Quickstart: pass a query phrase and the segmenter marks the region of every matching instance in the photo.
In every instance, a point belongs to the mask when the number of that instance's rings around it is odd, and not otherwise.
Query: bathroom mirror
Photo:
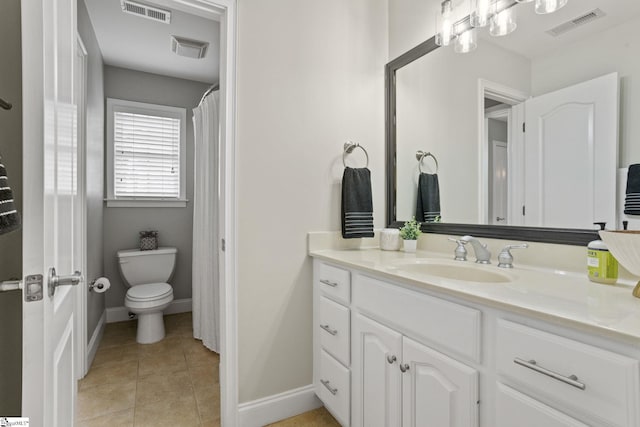
[[[452,46],[440,48],[430,39],[392,61],[386,66],[387,162],[387,223],[395,227],[415,214],[418,171],[435,173],[437,162],[441,201],[441,223],[425,223],[423,231],[582,245],[597,236],[590,224],[594,221],[607,221],[610,227],[620,227],[616,220],[620,197],[617,168],[640,162],[640,147],[632,143],[640,137],[640,126],[629,119],[640,107],[640,86],[632,84],[640,78],[640,65],[632,52],[640,46],[640,38],[634,29],[640,22],[640,3],[625,0],[571,2],[553,15],[536,15],[531,4],[515,5],[519,25],[515,32],[504,37],[490,37],[486,29],[478,28],[478,48],[469,54],[456,54]],[[525,114],[524,100],[534,100],[606,75],[615,82],[606,109],[613,124],[607,137],[600,137],[596,144],[608,144],[606,154],[597,150],[583,153],[578,146],[552,156],[555,177],[537,188],[530,183],[543,180],[529,175],[535,168],[552,171],[551,161],[532,163],[538,151],[526,151],[522,125],[534,126]],[[583,195],[591,199],[588,209],[576,208],[577,203],[565,201]],[[509,182],[501,192],[494,187],[496,179],[507,174]],[[504,198],[505,214],[496,213],[496,199]],[[419,163],[415,156],[418,149],[433,154]],[[546,200],[545,215],[534,215],[543,208],[535,205],[537,200]],[[507,151],[502,160],[504,168],[493,167],[501,161],[493,153]],[[578,20],[569,31],[559,25]],[[603,173],[598,162],[606,162],[607,170]],[[561,129],[565,134],[574,135],[573,130]],[[575,167],[581,157],[584,166]],[[574,138],[566,138],[570,147]],[[598,115],[605,107],[597,106]]]

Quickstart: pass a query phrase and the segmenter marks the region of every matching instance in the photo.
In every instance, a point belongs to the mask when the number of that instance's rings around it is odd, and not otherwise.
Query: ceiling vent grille
[[[197,59],[203,58],[206,54],[209,43],[201,41],[184,38],[176,36],[171,36],[171,50],[175,53],[180,56]]]
[[[605,16],[606,15],[601,9],[597,8],[580,16],[557,26],[545,32],[547,33],[555,37],[556,37],[575,29],[578,27],[594,21]]]
[[[136,2],[128,0],[121,0],[121,5],[123,12],[142,17],[147,18],[155,21],[164,23],[169,24],[171,21],[171,12],[166,10],[160,9]]]

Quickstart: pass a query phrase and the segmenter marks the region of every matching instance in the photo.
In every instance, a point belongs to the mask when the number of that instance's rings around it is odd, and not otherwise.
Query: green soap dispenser
[[[601,240],[596,240],[589,242],[588,247],[587,268],[588,266],[588,276],[591,281],[606,284],[615,284],[618,277],[618,262],[609,251],[605,243]],[[595,225],[599,225],[601,230],[605,230],[606,222],[596,222]]]

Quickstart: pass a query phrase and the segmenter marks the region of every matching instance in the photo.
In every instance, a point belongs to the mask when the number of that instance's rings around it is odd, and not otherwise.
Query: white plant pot
[[[403,248],[404,252],[411,253],[415,253],[417,248],[417,240],[403,240]]]

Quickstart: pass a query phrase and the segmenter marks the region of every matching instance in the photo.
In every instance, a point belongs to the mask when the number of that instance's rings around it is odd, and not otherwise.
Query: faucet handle
[[[529,245],[525,243],[521,244],[515,245],[507,245],[503,248],[499,254],[498,259],[498,267],[505,268],[513,268],[513,257],[510,251],[512,249],[526,249]]]
[[[453,238],[449,238],[447,239],[458,244],[454,252],[454,260],[461,261],[466,261],[467,251],[465,247],[464,246],[467,242],[463,240]]]

